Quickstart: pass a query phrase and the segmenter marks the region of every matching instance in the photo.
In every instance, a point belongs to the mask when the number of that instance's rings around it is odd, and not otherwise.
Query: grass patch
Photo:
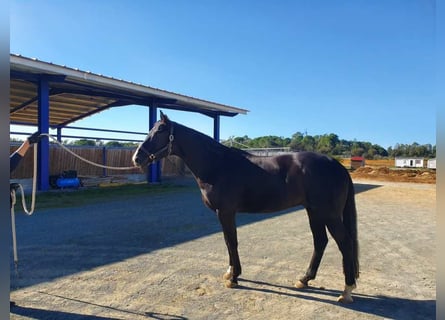
[[[169,193],[191,189],[191,187],[168,184],[150,185],[144,183],[140,184],[126,184],[114,186],[110,185],[111,186],[83,188],[75,190],[70,189],[64,190],[55,190],[44,192],[39,192],[36,196],[35,210],[51,208],[77,207],[101,201],[125,199],[142,195]],[[18,194],[15,208],[17,212],[23,211],[21,203],[21,195]],[[30,206],[31,196],[27,194],[26,199],[28,206]]]

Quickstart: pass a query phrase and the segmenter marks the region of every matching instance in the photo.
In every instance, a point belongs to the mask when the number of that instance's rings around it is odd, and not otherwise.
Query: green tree
[[[107,141],[109,142],[105,143],[105,146],[108,147],[123,147],[124,145],[124,144],[118,141]]]
[[[274,136],[264,136],[251,139],[247,136],[233,138],[233,140],[241,143],[245,146],[255,148],[288,147],[293,151],[314,151],[335,156],[363,156],[368,159],[372,159],[384,157],[410,156],[425,157],[436,157],[436,146],[429,144],[421,145],[415,142],[409,145],[405,144],[397,144],[387,150],[381,146],[370,142],[353,140],[352,141],[341,139],[335,134],[332,133],[328,134],[311,136],[300,132],[296,132],[289,138]]]
[[[303,139],[302,141],[303,145],[303,150],[308,151],[315,151],[316,149],[316,141],[314,137],[309,135],[306,135]]]
[[[75,145],[80,146],[96,146],[96,142],[94,140],[84,139],[78,139],[80,140],[76,140],[71,144]]]
[[[292,151],[297,151],[304,150],[304,143],[303,145],[304,134],[300,132],[297,132],[293,134],[291,139],[289,145],[288,145]]]
[[[338,145],[340,141],[337,135],[332,133],[331,134],[327,134],[320,136],[320,137],[317,144],[317,151],[321,153],[328,154],[332,154],[334,149]]]

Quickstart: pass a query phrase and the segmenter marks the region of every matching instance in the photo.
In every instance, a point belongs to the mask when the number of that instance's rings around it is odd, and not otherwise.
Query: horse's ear
[[[165,122],[163,123],[168,123],[170,121],[168,117],[161,111],[160,110],[161,121]]]

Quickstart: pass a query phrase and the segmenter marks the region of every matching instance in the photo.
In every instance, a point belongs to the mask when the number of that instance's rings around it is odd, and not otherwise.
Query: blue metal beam
[[[107,163],[107,151],[105,145],[102,149],[102,163],[105,167]],[[107,175],[107,169],[105,168],[103,168],[103,176],[106,177]]]
[[[38,130],[42,133],[49,134],[49,83],[46,77],[41,77],[38,84]],[[38,164],[37,184],[38,190],[44,191],[49,190],[49,142],[48,137],[44,136],[41,140],[37,145],[38,149]]]
[[[62,129],[63,128],[59,127],[57,129],[57,141],[62,142]]]
[[[101,137],[88,136],[70,135],[63,135],[59,136],[62,138],[81,139],[92,140],[96,141],[98,140],[115,141],[122,142],[122,141],[126,142],[139,143],[143,141],[142,139],[121,139],[117,138]],[[12,133],[11,131],[11,134],[17,134],[16,132]],[[62,142],[61,140],[58,142]]]
[[[148,173],[148,178],[147,176],[148,183],[158,183],[160,182],[161,172],[161,168],[160,163],[161,162],[157,161],[150,164],[147,171]],[[150,130],[153,127],[157,120],[157,107],[154,103],[149,108],[149,126]]]
[[[47,74],[42,74],[26,72],[25,71],[21,72],[16,70],[11,70],[10,73],[10,79],[13,80],[21,80],[31,82],[38,84],[40,81],[42,76],[46,77],[47,82],[64,82],[67,76],[63,75]]]
[[[214,139],[218,142],[220,141],[220,116],[218,115],[214,115],[213,117],[214,121],[213,134]]]
[[[96,128],[81,127],[75,126],[65,126],[62,128],[67,129],[75,129],[82,130],[95,131],[104,132],[121,133],[130,134],[145,135],[148,133],[144,132],[127,131],[119,130],[106,129]]]

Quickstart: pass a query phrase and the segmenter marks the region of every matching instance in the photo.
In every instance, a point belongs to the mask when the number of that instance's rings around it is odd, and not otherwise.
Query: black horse
[[[224,146],[206,135],[172,121],[161,112],[161,119],[153,126],[144,142],[140,144],[133,157],[134,164],[144,167],[153,162],[169,155],[175,155],[182,158],[193,174],[201,191],[202,199],[206,206],[215,211],[221,224],[229,256],[229,268],[223,277],[227,287],[235,287],[241,271],[241,265],[238,253],[238,244],[235,218],[236,212],[273,212],[301,205],[306,208],[313,237],[314,249],[307,273],[296,284],[297,289],[307,287],[309,281],[315,278],[323,253],[328,242],[326,227],[336,242],[342,254],[345,279],[345,289],[337,301],[344,302],[352,302],[351,292],[356,286],[356,280],[359,276],[357,227],[357,219],[354,188],[349,173],[339,162],[326,156],[311,152],[300,152],[268,157],[255,156],[240,150]]]

